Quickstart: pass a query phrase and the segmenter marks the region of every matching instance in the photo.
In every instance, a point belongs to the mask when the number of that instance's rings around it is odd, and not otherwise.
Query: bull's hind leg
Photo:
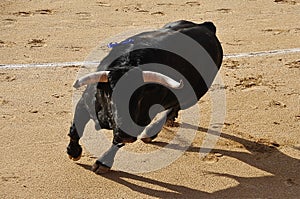
[[[172,112],[172,109],[171,109],[164,111],[156,116],[159,118],[153,122],[149,124],[141,134],[139,137],[144,143],[149,143],[154,139],[156,138],[158,134],[161,130],[164,124],[166,123],[167,119],[169,113]]]
[[[175,121],[178,116],[178,113],[180,109],[178,108],[173,108],[172,111],[169,112],[167,116],[166,126],[172,127],[176,127],[178,125]]]

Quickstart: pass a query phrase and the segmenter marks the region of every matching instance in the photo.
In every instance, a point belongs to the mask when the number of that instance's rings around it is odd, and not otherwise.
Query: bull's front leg
[[[103,174],[108,172],[111,168],[113,164],[114,160],[115,157],[118,150],[126,144],[120,143],[113,143],[112,145],[107,152],[106,152],[94,163],[92,167],[92,171],[98,174]]]
[[[82,101],[81,101],[77,104],[73,122],[68,135],[70,137],[70,141],[68,146],[67,147],[67,153],[69,156],[69,158],[75,161],[79,160],[81,158],[82,152],[82,148],[79,143],[79,141],[82,136],[86,125],[90,119],[90,117],[89,113],[84,105]]]
[[[105,152],[102,156],[98,158],[92,167],[92,171],[93,171],[98,174],[103,174],[109,171],[113,165],[116,154],[121,147],[125,146],[125,143],[131,143],[137,140],[137,136],[130,135],[126,133],[119,128],[115,128],[114,130],[114,134],[113,143],[109,150]]]
[[[69,158],[75,161],[77,161],[81,158],[82,152],[82,148],[79,143],[79,140],[80,138],[78,134],[76,129],[75,124],[72,124],[71,128],[70,126],[70,131],[68,135],[70,137],[70,141],[67,147],[67,153],[69,156]]]

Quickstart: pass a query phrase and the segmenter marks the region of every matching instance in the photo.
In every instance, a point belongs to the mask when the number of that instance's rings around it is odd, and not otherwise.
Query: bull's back
[[[191,38],[203,47],[214,62],[218,70],[221,67],[223,52],[221,45],[216,35],[216,28],[212,22],[205,22],[201,24],[197,24],[192,22],[181,20],[182,21],[173,22],[166,25],[162,28],[156,31],[144,32],[130,38],[134,42],[114,47],[108,56],[102,62],[103,66],[101,70],[109,70],[113,71],[120,70],[124,72],[120,72],[120,76],[127,71],[133,68],[152,63],[152,65],[142,69],[160,72],[175,79],[179,78],[173,72],[155,66],[155,63],[165,65],[174,69],[180,74],[184,76],[189,82],[193,88],[199,100],[204,95],[210,86],[204,79],[196,68],[187,60],[183,57],[175,53],[164,48],[166,42],[174,35],[183,34]],[[198,49],[187,49],[192,53]],[[176,45],[181,42],[174,42],[174,45]],[[114,80],[118,81],[119,77]],[[212,67],[210,66],[202,66],[205,67]],[[180,48],[182,46],[175,46]],[[117,82],[111,82],[114,84]]]
[[[173,30],[173,31],[177,31],[190,37],[199,43],[208,53],[214,61],[217,67],[220,68],[221,66],[223,56],[223,52],[222,47],[217,37],[216,36],[216,29],[215,25],[211,22],[206,22],[199,24],[194,23],[189,21],[181,20],[179,21],[173,22],[166,25],[162,28]]]

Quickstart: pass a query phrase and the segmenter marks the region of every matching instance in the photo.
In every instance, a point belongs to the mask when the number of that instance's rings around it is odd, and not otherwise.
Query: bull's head
[[[133,78],[127,79],[125,83],[124,82],[116,84],[116,81],[120,81],[118,72],[114,71],[100,71],[88,74],[76,80],[73,86],[76,88],[86,85],[98,83],[110,83],[112,90],[117,90],[116,94],[109,94],[110,97],[98,97],[96,102],[104,109],[102,111],[96,110],[98,114],[98,119],[102,128],[108,123],[112,124],[111,128],[113,128],[115,138],[119,142],[130,142],[135,140],[139,134],[142,128],[150,122],[152,118],[149,114],[150,108],[155,104],[160,104],[163,93],[157,92],[157,89],[149,89],[145,92],[138,92],[139,94],[135,93],[132,101],[127,104],[126,100],[129,96],[126,95],[129,93],[133,94],[135,90],[131,84],[139,84],[139,79],[145,83],[154,83],[162,85],[164,87],[171,89],[179,89],[183,87],[183,81],[177,81],[167,76],[157,72],[149,71],[142,71],[138,70],[139,77],[135,76],[137,79]],[[157,113],[161,111],[161,109],[154,111]],[[117,92],[121,90],[121,94]],[[126,94],[122,93],[124,90]],[[119,89],[122,83],[121,89]],[[120,73],[124,74],[122,71]],[[132,136],[127,136],[129,134]],[[98,88],[98,90],[102,88]]]

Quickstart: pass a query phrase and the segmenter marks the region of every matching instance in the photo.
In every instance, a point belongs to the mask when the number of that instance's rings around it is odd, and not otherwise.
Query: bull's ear
[[[215,25],[211,22],[205,22],[201,24],[199,24],[204,26],[214,33],[216,33],[216,29]]]

